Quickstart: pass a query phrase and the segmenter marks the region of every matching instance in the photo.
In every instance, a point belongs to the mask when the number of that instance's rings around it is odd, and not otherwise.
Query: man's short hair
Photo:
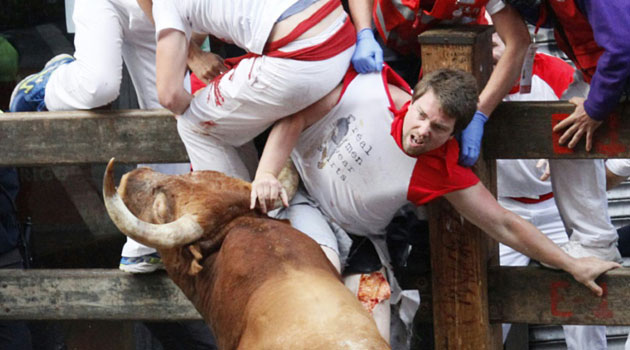
[[[463,130],[472,118],[477,108],[478,96],[478,92],[476,79],[470,74],[461,70],[444,68],[432,72],[426,75],[416,84],[412,98],[412,103],[424,95],[430,89],[434,94],[440,103],[442,112],[448,116],[455,119],[454,133]]]

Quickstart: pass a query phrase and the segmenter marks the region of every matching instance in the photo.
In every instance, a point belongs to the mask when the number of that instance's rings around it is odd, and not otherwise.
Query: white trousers
[[[570,239],[578,242],[584,246],[599,247],[606,247],[616,243],[618,236],[616,230],[612,224],[609,216],[606,189],[605,168],[603,160],[565,160],[559,159],[550,161],[551,177],[552,186],[559,211]],[[561,98],[566,101],[572,97],[587,97],[589,86],[584,81],[581,73],[577,69],[574,74],[574,80]]]
[[[155,85],[155,31],[153,25],[144,14],[135,0],[82,0],[75,3],[73,18],[76,27],[74,56],[76,61],[61,66],[53,72],[46,86],[45,101],[48,110],[91,109],[105,105],[116,99],[119,93],[122,76],[123,58],[128,69],[136,91],[140,108],[160,108]]]
[[[354,45],[334,57],[318,61],[305,61],[265,56],[245,59],[223,76],[218,83],[212,83],[194,97],[189,107],[180,118],[179,129],[188,129],[189,132],[180,133],[189,153],[194,169],[214,169],[215,165],[212,159],[207,159],[202,155],[207,149],[194,149],[200,147],[220,147],[224,145],[239,146],[251,140],[278,120],[301,110],[322,98],[340,83],[348,68],[351,56],[354,50]],[[343,24],[345,14],[318,36],[308,39],[294,41],[279,50],[289,52],[323,42],[337,32]],[[208,138],[203,145],[188,139],[193,132]]]
[[[608,204],[606,190],[606,184],[604,160],[599,159],[591,160],[575,160],[558,159],[550,160],[551,178],[552,186],[558,208],[563,221],[571,240],[579,242],[584,246],[599,247],[607,247],[617,242],[618,237],[617,232],[611,222],[608,212]]]
[[[520,216],[534,225],[551,240],[558,245],[563,245],[569,241],[554,198],[539,203],[531,204],[526,204],[504,197],[499,197],[499,203],[505,208]],[[581,326],[569,325],[563,327],[568,350],[603,350],[607,349],[606,333],[606,326]],[[500,244],[500,264],[503,266],[527,266],[531,259],[525,255],[516,251],[510,247]],[[503,324],[503,342],[505,342],[510,328],[510,324]]]

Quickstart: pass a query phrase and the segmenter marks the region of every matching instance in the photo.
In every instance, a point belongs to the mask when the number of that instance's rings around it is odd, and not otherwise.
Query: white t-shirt
[[[540,176],[544,173],[544,168],[536,168],[537,159],[519,159],[517,160],[497,160],[497,188],[499,197],[515,197],[538,198],[538,196],[552,192],[551,181],[541,181]],[[539,53],[535,56],[531,93],[523,94],[517,92],[509,94],[503,101],[557,101],[572,79],[572,68],[566,63],[555,57]]]
[[[298,0],[153,0],[153,12],[156,28],[157,38],[163,29],[175,29],[184,33],[189,40],[192,32],[210,34],[222,40],[236,45],[252,53],[261,54],[273,27],[279,16]]]
[[[385,86],[382,73],[359,74],[350,82],[337,105],[324,117],[303,132],[292,154],[292,158],[310,195],[318,202],[325,215],[348,232],[361,235],[370,234],[381,234],[399,209],[407,203],[407,190],[416,159],[406,156],[399,148],[390,134],[393,115],[389,108],[390,104],[389,93]]]

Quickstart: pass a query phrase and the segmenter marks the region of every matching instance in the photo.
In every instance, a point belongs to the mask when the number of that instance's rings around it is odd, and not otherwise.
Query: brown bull
[[[220,349],[269,350],[333,350],[340,349],[373,350],[390,349],[385,340],[380,336],[373,319],[344,285],[335,269],[329,262],[317,243],[285,222],[272,219],[249,208],[251,184],[213,171],[202,171],[176,176],[161,174],[147,168],[137,169],[123,176],[118,193],[113,186],[113,158],[106,170],[103,190],[107,209],[114,222],[124,234],[142,243],[156,248],[161,255],[167,272],[209,324],[214,332]]]

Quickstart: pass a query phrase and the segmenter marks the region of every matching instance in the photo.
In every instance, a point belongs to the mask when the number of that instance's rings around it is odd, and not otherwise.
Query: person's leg
[[[340,83],[347,70],[353,47],[352,47],[332,58],[318,61],[304,61],[264,56],[242,60],[237,66],[226,73],[221,79],[210,84],[195,96],[188,109],[181,117],[190,123],[230,145],[240,145],[251,140],[279,119],[301,110],[322,98]],[[308,44],[317,43],[320,37],[314,37]],[[325,32],[321,36],[325,39],[330,33]]]
[[[125,21],[124,15],[110,1],[102,0],[76,1],[73,17],[76,27],[74,61],[60,66],[52,73],[46,86],[45,101],[48,110],[90,109],[102,106],[111,102],[118,96],[122,75],[122,62],[121,49],[123,36],[121,22]]]
[[[563,328],[565,335],[568,350],[607,350],[606,326],[590,326],[572,325],[570,326],[564,325]]]
[[[567,232],[570,237],[570,242],[562,248],[573,256],[596,256],[605,260],[622,261],[616,247],[617,239],[617,233],[611,222],[608,211],[604,160],[564,160],[550,160],[551,180],[558,208]],[[582,73],[576,70],[571,84],[563,94],[562,99],[567,100],[573,97],[582,97],[586,98],[590,87],[583,79]]]
[[[607,203],[605,169],[603,160],[558,160],[550,160],[550,166],[552,177],[552,181],[556,202],[567,232],[570,237],[570,242],[562,248],[574,257],[595,256],[607,260],[620,262],[621,258],[616,245],[618,237],[615,229],[610,220]]]

